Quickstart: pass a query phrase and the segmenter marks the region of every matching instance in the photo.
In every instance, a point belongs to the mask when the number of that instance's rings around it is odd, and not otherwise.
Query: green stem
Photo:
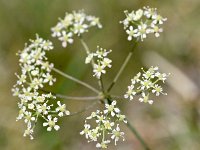
[[[80,111],[72,113],[71,114],[66,116],[67,117],[73,116],[84,112],[90,109],[96,105],[96,104],[100,102],[98,101],[99,102],[95,102],[90,105],[86,107]]]
[[[84,86],[98,94],[99,94],[99,91],[95,88],[88,84],[82,81],[80,81],[80,80],[73,77],[55,68],[52,68],[52,70],[66,78],[71,80],[79,84]]]
[[[129,61],[132,56],[135,49],[137,45],[137,42],[136,42],[133,47],[132,49],[127,56],[124,61],[122,65],[116,75],[114,79],[107,90],[107,92],[110,92],[113,87],[117,81],[121,74],[123,72]]]
[[[145,150],[150,150],[149,146],[147,144],[138,132],[129,122],[128,120],[126,126],[127,124],[127,126],[136,137],[140,142],[142,146],[143,146]]]
[[[83,101],[81,100],[86,101],[95,101],[101,99],[101,97],[99,96],[83,97],[77,97],[69,96],[58,94],[54,95],[59,98],[73,100],[78,100]]]

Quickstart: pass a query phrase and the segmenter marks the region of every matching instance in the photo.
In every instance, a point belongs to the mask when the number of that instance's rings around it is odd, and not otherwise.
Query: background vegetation
[[[130,102],[126,101],[120,102],[120,107],[130,119],[132,124],[136,127],[146,141],[153,150],[200,150],[200,104],[199,100],[200,88],[200,49],[199,45],[200,41],[200,0],[167,0],[163,1],[157,0],[72,0],[0,0],[0,115],[0,149],[5,150],[33,150],[37,149],[50,150],[75,150],[79,149],[83,150],[94,149],[94,144],[87,144],[84,137],[79,136],[79,132],[83,127],[84,119],[92,110],[79,115],[62,119],[60,132],[47,133],[39,122],[35,135],[35,140],[31,141],[27,138],[23,138],[24,122],[15,122],[15,118],[18,114],[17,103],[18,99],[11,94],[11,88],[16,79],[14,72],[19,72],[18,59],[15,54],[18,50],[23,48],[25,43],[30,38],[34,38],[36,32],[44,38],[52,40],[55,46],[55,50],[48,53],[49,60],[62,70],[94,85],[97,86],[95,79],[91,77],[91,68],[83,63],[85,56],[79,40],[75,40],[75,43],[65,49],[61,48],[61,43],[50,36],[50,28],[56,24],[58,17],[64,17],[65,12],[70,12],[74,10],[84,9],[87,14],[99,16],[104,27],[102,30],[93,29],[88,33],[85,34],[84,38],[88,43],[91,49],[95,50],[97,45],[113,50],[111,57],[113,60],[113,68],[105,75],[104,82],[108,85],[114,76],[131,47],[131,43],[126,40],[127,36],[124,31],[122,25],[118,22],[124,18],[123,10],[131,10],[146,6],[157,7],[160,13],[168,18],[164,28],[164,32],[159,39],[149,38],[139,45],[135,53],[133,58],[113,90],[113,94],[121,95],[125,92],[130,80],[139,70],[142,66],[157,65],[161,68],[163,72],[172,72],[169,81],[165,89],[168,93],[168,96],[163,96],[156,100],[153,106],[142,104],[137,101]],[[86,96],[93,95],[88,90],[56,75],[58,82],[51,90],[62,94],[78,96]],[[139,142],[131,132],[124,126],[126,134],[126,141],[118,144],[118,148],[110,147],[110,149],[129,150],[133,149],[138,150],[142,149]],[[77,111],[90,104],[77,101],[65,101],[70,111]]]

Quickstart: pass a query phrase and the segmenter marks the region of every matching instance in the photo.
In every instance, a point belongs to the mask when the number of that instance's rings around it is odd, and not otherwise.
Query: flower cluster
[[[119,23],[123,23],[125,29],[127,34],[128,34],[128,39],[130,42],[133,38],[140,39],[143,41],[143,39],[147,37],[147,34],[153,33],[157,37],[159,37],[161,32],[163,32],[163,29],[159,27],[168,19],[163,17],[157,13],[157,9],[155,8],[144,7],[143,9],[140,9],[135,12],[133,11],[129,13],[128,11],[124,11],[126,18],[122,21]]]
[[[99,18],[98,18],[94,16],[90,16],[85,14],[83,10],[77,12],[75,11],[71,12],[73,13],[66,13],[65,17],[58,22],[56,26],[51,29],[53,38],[54,37],[56,37],[62,42],[62,46],[65,47],[67,46],[67,43],[72,44],[73,42],[73,36],[75,35],[79,36],[86,32],[87,32],[90,27],[97,26],[98,28],[102,28],[102,26],[99,21]]]
[[[92,112],[90,116],[86,118],[84,128],[84,130],[80,132],[81,135],[85,135],[85,136],[88,141],[89,142],[93,141],[97,142],[96,147],[99,148],[107,148],[109,143],[111,143],[111,141],[114,141],[115,145],[120,139],[121,138],[124,142],[124,132],[121,131],[119,125],[120,121],[121,122],[127,123],[125,116],[120,114],[120,110],[117,108],[116,107],[116,101],[112,101],[111,105],[107,104],[105,104],[105,110],[103,111],[97,110],[96,112]],[[94,119],[97,125],[95,128],[91,128],[91,125],[87,122],[90,120],[91,120]]]
[[[40,89],[44,87],[45,84],[53,85],[53,83],[57,80],[52,76],[51,71],[53,67],[53,64],[48,62],[46,55],[45,57],[46,51],[53,50],[53,46],[51,42],[41,38],[37,35],[35,40],[30,40],[30,45],[26,45],[24,49],[18,53],[19,57],[20,57],[19,62],[21,69],[21,75],[16,74],[18,81],[14,86],[12,90],[13,91],[13,95],[19,97],[20,101],[18,104],[19,109],[19,114],[17,120],[23,119],[27,126],[27,128],[24,133],[24,136],[30,136],[31,139],[33,139],[33,131],[37,122],[38,117],[43,118],[46,122],[43,123],[44,126],[48,126],[47,131],[51,131],[53,127],[56,131],[60,128],[57,124],[56,126],[57,118],[51,115],[61,116],[70,114],[65,108],[65,104],[62,105],[59,101],[57,102],[58,106],[57,106],[56,110],[53,110],[53,101],[56,97],[49,93],[43,93]]]
[[[159,94],[167,95],[167,93],[165,93],[164,94],[163,89],[158,83],[161,81],[164,83],[167,78],[170,75],[165,73],[161,73],[158,71],[158,67],[151,67],[146,71],[145,72],[142,68],[143,73],[140,73],[140,72],[132,79],[131,80],[131,84],[132,85],[128,86],[128,90],[124,96],[124,97],[129,99],[132,100],[135,95],[141,93],[142,97],[139,98],[140,103],[141,102],[150,103],[148,104],[153,104],[153,100],[150,100],[149,97],[150,93],[152,93],[156,95],[157,96],[161,95]]]
[[[88,54],[88,55],[85,60],[86,65],[87,64],[91,62],[92,62],[94,75],[92,76],[96,76],[98,79],[102,76],[101,75],[106,73],[105,67],[106,69],[106,67],[110,68],[112,67],[111,62],[112,64],[112,60],[108,58],[107,59],[107,55],[111,52],[113,51],[111,50],[107,51],[106,49],[100,48],[98,45],[97,47],[97,51],[94,53],[92,53]],[[95,60],[94,58],[96,58],[96,62]]]

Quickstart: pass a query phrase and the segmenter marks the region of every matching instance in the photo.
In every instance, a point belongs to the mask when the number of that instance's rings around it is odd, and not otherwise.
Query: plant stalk
[[[137,47],[137,42],[136,42],[131,50],[125,59],[119,70],[116,75],[114,79],[110,85],[107,90],[107,92],[110,92],[113,87],[122,73],[130,60],[136,47]]]
[[[73,77],[63,72],[58,69],[54,68],[52,68],[52,70],[66,78],[71,80],[77,83],[86,87],[96,93],[99,94],[99,91],[95,88],[88,84],[82,81],[80,81],[80,80]]]
[[[127,124],[127,126],[136,137],[144,148],[144,150],[150,150],[149,146],[147,144],[138,132],[130,123],[128,120],[126,126]]]

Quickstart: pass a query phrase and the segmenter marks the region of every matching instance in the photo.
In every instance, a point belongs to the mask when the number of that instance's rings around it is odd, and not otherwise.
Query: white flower
[[[155,8],[149,8],[149,6],[145,7],[144,8],[144,15],[148,18],[153,18],[151,17],[157,13],[156,11],[158,10]]]
[[[149,100],[149,95],[146,95],[143,91],[142,96],[143,97],[139,98],[140,103],[141,102],[147,103],[148,101],[149,104],[153,104],[153,100]]]
[[[167,18],[163,18],[161,15],[155,14],[152,16],[152,19],[154,19],[152,23],[155,24],[163,24],[166,20],[167,22]]]
[[[33,121],[35,121],[36,118],[33,116],[32,117],[32,113],[27,111],[23,114],[25,114],[24,118],[25,118],[24,122],[27,123]]]
[[[136,31],[138,30],[134,30],[132,25],[131,27],[130,25],[129,30],[127,28],[126,32],[129,36],[128,35],[128,40],[131,41],[133,37],[136,37],[137,36],[136,32],[137,33]]]
[[[53,85],[53,82],[57,81],[55,80],[57,79],[52,77],[54,76],[50,75],[50,73],[47,73],[42,75],[44,78],[44,83],[48,83],[49,81],[49,85]]]
[[[116,130],[115,128],[112,132],[111,140],[112,138],[115,142],[115,146],[116,144],[116,142],[119,141],[120,137],[122,137],[124,142],[125,138],[124,137],[124,132],[120,132],[119,124],[117,124]]]
[[[43,49],[46,50],[52,50],[53,49],[53,45],[52,42],[48,41],[44,41],[41,43],[41,47],[45,48]]]
[[[136,21],[140,20],[143,15],[143,11],[144,10],[140,9],[135,12],[135,16],[133,18],[134,21]]]
[[[94,70],[93,68],[94,75],[92,76],[96,76],[99,80],[101,76],[101,74],[105,74],[106,72],[104,69],[105,67],[98,64],[94,64]]]
[[[93,53],[91,53],[86,57],[85,62],[86,64],[90,63],[93,58]]]
[[[140,37],[141,39],[142,42],[144,38],[146,38],[148,33],[150,33],[150,30],[148,29],[146,24],[142,23],[139,25],[138,24],[138,28],[134,30],[135,34],[135,37]]]
[[[44,105],[37,105],[37,109],[39,113],[44,113],[42,114],[47,115],[49,110],[50,110],[50,106],[47,105],[47,103],[42,104]],[[51,104],[51,106],[52,106],[52,105]]]
[[[104,121],[105,120],[105,116],[103,115],[97,115],[96,123],[99,123]]]
[[[81,34],[85,32],[87,32],[88,25],[87,24],[83,24],[80,22],[76,23],[74,25],[74,33],[78,35],[79,37],[80,35]]]
[[[84,130],[81,131],[80,134],[83,135],[85,134],[86,139],[88,139],[91,133],[90,130],[90,125],[88,124],[84,124]]]
[[[60,38],[59,36],[59,40],[62,41],[62,45],[63,47],[67,47],[67,43],[72,44],[73,42],[72,36],[73,36],[72,32],[66,33],[66,31],[62,31],[62,34]]]
[[[163,91],[162,87],[157,84],[155,84],[152,90],[152,93],[155,93],[157,97],[158,96],[159,96],[161,92],[163,95],[167,95],[167,93],[163,93]]]
[[[32,135],[33,133],[33,128],[32,130],[29,126],[25,131],[23,135],[25,137],[28,135],[32,141],[33,137]]]
[[[96,146],[98,148],[103,148],[101,149],[107,148],[109,143],[110,143],[110,140],[107,140],[100,143],[97,143]]]
[[[161,32],[163,32],[163,29],[158,27],[157,25],[153,24],[150,26],[152,27],[151,32],[155,34],[156,37],[159,37]]]
[[[87,55],[89,56],[86,57],[85,63],[87,64],[91,62],[92,61],[94,75],[92,76],[96,76],[99,80],[101,76],[101,75],[106,73],[105,67],[106,69],[106,67],[110,68],[112,67],[111,62],[112,64],[112,60],[108,58],[107,59],[107,55],[113,50],[106,51],[108,50],[101,48],[98,46],[97,45],[97,49],[95,53],[91,53]]]
[[[124,96],[124,98],[130,98],[128,99],[133,100],[133,96],[137,94],[136,93],[134,90],[134,85],[130,85],[129,87],[128,85],[128,90]]]
[[[104,58],[102,62],[101,60],[101,63],[103,67],[107,67],[111,68],[112,67],[111,62],[113,61],[108,58]]]
[[[47,131],[51,131],[53,127],[55,130],[59,130],[60,128],[57,124],[56,126],[57,118],[56,117],[52,119],[52,117],[53,116],[49,115],[46,117],[48,118],[47,122],[45,122],[44,121],[43,126],[48,126],[47,129]]]
[[[58,103],[57,101],[58,107],[56,108],[56,112],[59,112],[58,116],[62,117],[62,116],[66,115],[70,115],[70,112],[66,110],[66,106],[64,103],[63,106],[59,100]]]
[[[60,37],[61,36],[61,32],[63,25],[59,22],[55,27],[51,28],[52,33],[52,37]]]
[[[92,16],[87,16],[87,18],[86,18],[90,23],[91,26],[98,26],[98,28],[102,28],[102,26],[99,20],[99,18]]]
[[[109,120],[105,120],[101,121],[103,122],[105,129],[111,130],[114,125],[114,122],[110,122]]]
[[[125,115],[117,114],[117,117],[119,121],[124,121],[122,122],[127,123],[126,116]]]
[[[98,126],[97,128],[90,130],[90,132],[89,136],[91,141],[97,141],[97,140],[100,135]]]
[[[148,89],[151,87],[152,87],[153,83],[149,80],[145,80],[147,79],[144,80],[140,82],[141,84],[141,90]]]
[[[105,114],[110,113],[111,113],[111,116],[115,116],[115,114],[117,114],[121,111],[119,109],[115,107],[116,103],[116,101],[114,101],[110,104],[112,105],[106,104],[105,105],[106,109],[104,111]]]

